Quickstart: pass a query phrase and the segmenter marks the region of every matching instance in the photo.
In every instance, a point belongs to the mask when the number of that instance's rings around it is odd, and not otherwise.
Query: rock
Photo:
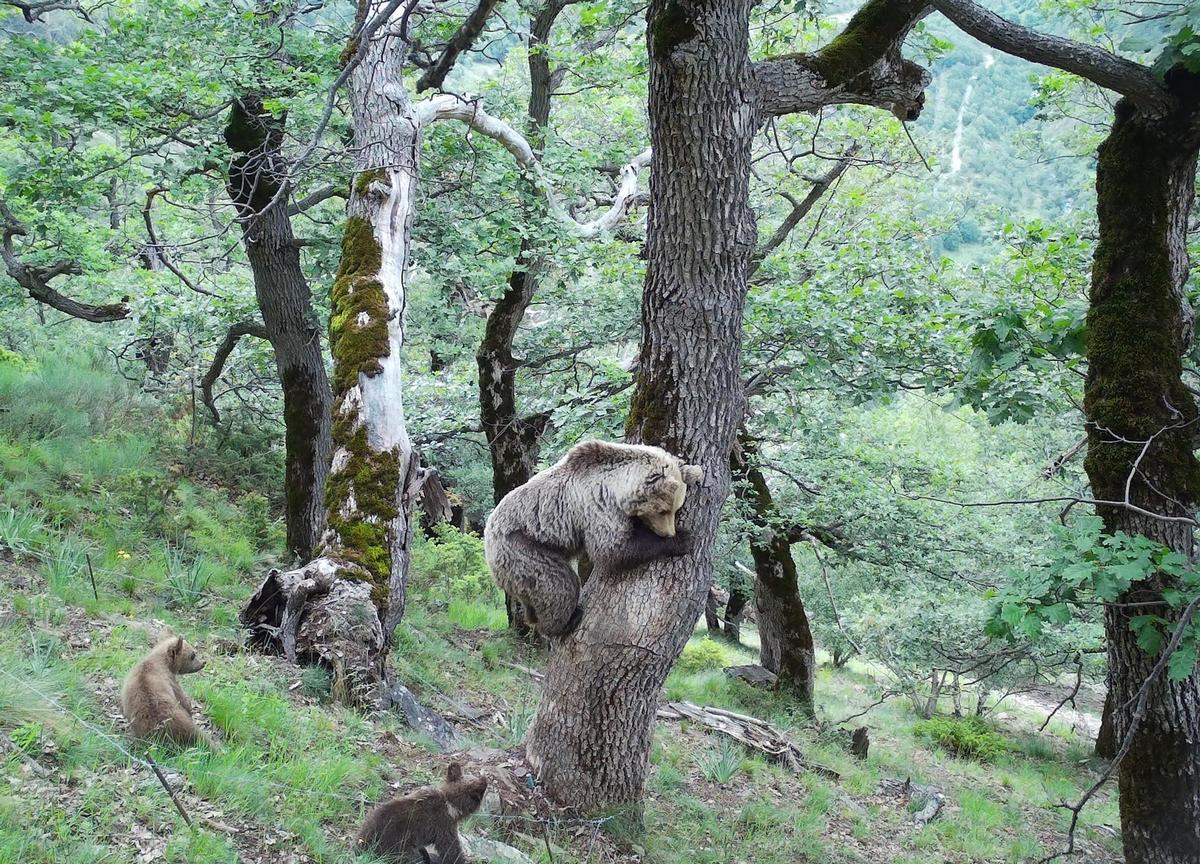
[[[732,678],[744,681],[752,686],[767,688],[773,687],[777,679],[776,675],[760,665],[747,665],[727,667],[725,671],[726,675]]]

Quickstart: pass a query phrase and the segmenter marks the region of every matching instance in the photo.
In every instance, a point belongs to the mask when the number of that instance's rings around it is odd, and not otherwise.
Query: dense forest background
[[[1095,152],[1112,119],[1113,93],[982,45],[935,13],[918,24],[905,49],[933,73],[919,120],[850,104],[771,119],[754,140],[750,197],[761,249],[746,304],[743,361],[750,405],[739,438],[751,458],[724,507],[712,563],[717,593],[666,685],[666,697],[768,718],[837,776],[791,771],[689,726],[660,728],[651,754],[647,833],[631,837],[607,823],[480,817],[471,828],[543,861],[1030,861],[1063,845],[1072,803],[1104,770],[1094,750],[1104,704],[1103,588],[1045,600],[1046,588],[1100,542],[1083,466],[1084,319],[1096,236]],[[7,761],[0,777],[0,861],[340,861],[364,806],[440,775],[439,744],[390,713],[369,714],[339,705],[328,672],[244,652],[237,614],[269,568],[295,564],[286,530],[285,399],[237,215],[231,169],[246,152],[229,107],[252,92],[272,126],[290,184],[288,215],[310,304],[296,318],[335,376],[328,338],[355,153],[347,95],[332,88],[356,13],[349,3],[283,5],[154,0],[0,6],[0,197],[6,269],[0,276],[0,729]],[[648,139],[646,38],[641,5],[619,1],[569,4],[543,45],[530,49],[533,6],[505,2],[443,84],[531,138],[537,172],[469,123],[443,118],[421,130],[404,314],[404,423],[429,478],[413,549],[408,602],[390,661],[421,702],[458,723],[462,749],[515,748],[531,720],[546,646],[515,636],[482,557],[481,531],[497,490],[479,374],[497,316],[516,279],[538,285],[506,351],[516,399],[511,422],[537,431],[536,468],[586,437],[622,438],[637,369],[649,181],[641,170],[631,206],[599,231],[582,229],[609,209]],[[188,633],[213,659],[192,687],[228,748],[216,755],[155,753],[192,812],[232,830],[184,829],[157,783],[119,738],[116,684],[162,622]],[[784,535],[818,652],[814,715],[781,692],[756,690],[723,669],[759,662],[754,543],[766,528]],[[1011,20],[1151,60],[1178,23],[1077,2],[1006,0],[988,6]],[[841,30],[859,3],[761,4],[751,23],[751,55],[820,50]],[[1089,861],[1121,861],[1115,788],[1089,803],[1076,841]],[[431,61],[470,11],[445,2],[412,17],[413,55]],[[949,802],[937,821],[918,824],[888,785],[909,777]],[[543,129],[530,124],[531,53],[545,55],[557,76]],[[866,763],[845,753],[844,733],[865,722],[874,744]]]

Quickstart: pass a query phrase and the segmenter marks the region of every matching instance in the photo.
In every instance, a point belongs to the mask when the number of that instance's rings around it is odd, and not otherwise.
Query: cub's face
[[[456,820],[464,818],[477,812],[480,808],[487,789],[487,780],[483,777],[479,777],[469,780],[462,780],[448,785],[446,789],[446,801],[451,811],[450,816]]]
[[[625,509],[629,515],[639,518],[660,537],[669,538],[676,535],[675,515],[685,502],[688,485],[700,482],[703,478],[703,470],[697,466],[672,464],[647,476],[638,492]]]
[[[167,652],[168,663],[173,672],[177,674],[184,674],[197,672],[204,668],[205,662],[200,660],[195,649],[181,637],[172,637]]]

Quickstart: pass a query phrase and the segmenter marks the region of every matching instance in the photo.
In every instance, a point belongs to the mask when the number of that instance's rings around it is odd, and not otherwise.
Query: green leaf
[[[1194,640],[1181,644],[1172,654],[1168,660],[1167,668],[1168,676],[1172,681],[1182,681],[1191,675],[1196,665],[1198,654],[1200,654],[1200,646]]]

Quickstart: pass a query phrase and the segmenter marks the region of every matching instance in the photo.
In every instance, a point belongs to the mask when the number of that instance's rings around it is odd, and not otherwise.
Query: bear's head
[[[685,501],[688,486],[700,483],[704,476],[703,469],[699,466],[685,464],[672,457],[669,461],[657,463],[645,476],[633,495],[624,501],[624,510],[628,515],[641,519],[655,534],[665,538],[674,537],[676,533],[675,516]]]
[[[199,659],[197,652],[183,637],[171,635],[158,644],[156,649],[164,653],[168,667],[174,674],[184,674],[197,672],[204,668],[205,662]]]
[[[482,776],[466,779],[464,777],[461,765],[457,762],[452,762],[447,766],[446,781],[441,789],[448,805],[452,808],[451,818],[460,819],[479,811],[488,786],[486,778]]]

